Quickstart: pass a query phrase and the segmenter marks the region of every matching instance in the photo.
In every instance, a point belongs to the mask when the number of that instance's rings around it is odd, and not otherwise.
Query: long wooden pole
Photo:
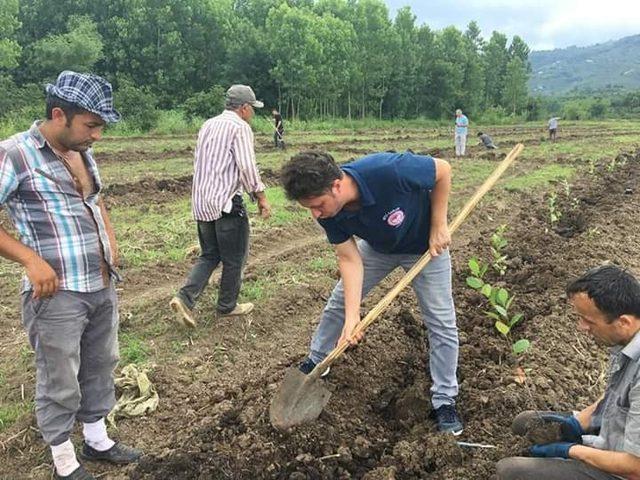
[[[451,235],[456,231],[487,192],[494,186],[497,181],[518,156],[525,147],[518,143],[479,188],[466,204],[449,226]],[[371,310],[354,329],[353,333],[364,332],[379,316],[408,284],[412,281],[431,259],[431,254],[427,251],[389,292]],[[309,381],[314,379],[343,354],[350,345],[347,341],[334,348],[329,354],[308,376]]]

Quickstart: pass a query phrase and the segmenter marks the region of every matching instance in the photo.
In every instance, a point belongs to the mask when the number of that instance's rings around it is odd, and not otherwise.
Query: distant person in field
[[[201,253],[182,287],[169,303],[179,323],[194,328],[196,324],[192,311],[215,268],[222,262],[222,273],[218,292],[217,311],[220,316],[245,315],[251,312],[255,306],[251,303],[237,303],[241,285],[241,277],[248,253],[249,241],[249,222],[242,195],[243,190],[256,199],[260,215],[265,219],[270,216],[271,207],[264,192],[265,188],[257,167],[254,150],[254,137],[250,124],[255,108],[263,108],[263,103],[257,100],[252,88],[245,85],[233,85],[226,92],[225,111],[219,115],[206,121],[200,130],[196,144],[192,196],[192,210],[196,223]]]
[[[64,71],[58,77],[56,83],[46,85],[46,120],[34,122],[29,130],[15,135],[0,143],[0,205],[6,209],[19,235],[18,241],[0,226],[0,256],[21,264],[25,271],[21,287],[22,320],[35,354],[36,374],[35,399],[35,415],[42,438],[50,446],[55,469],[53,478],[87,480],[95,478],[78,463],[74,446],[70,439],[76,419],[82,422],[84,441],[80,455],[84,460],[104,460],[119,464],[135,462],[142,453],[109,438],[104,419],[115,405],[114,371],[118,361],[118,309],[115,285],[120,278],[116,270],[118,263],[118,246],[102,195],[102,185],[91,147],[101,138],[105,124],[120,121],[120,115],[114,108],[111,83],[95,75]]]
[[[274,120],[274,143],[275,147],[283,149],[285,148],[284,137],[284,127],[282,117],[278,110],[274,108],[272,111],[272,115]]]
[[[552,117],[548,122],[549,140],[551,141],[555,141],[556,139],[557,134],[558,124],[559,117]]]
[[[477,135],[482,144],[488,149],[497,149],[497,147],[493,142],[492,138],[487,134],[482,132],[478,132]]]
[[[310,373],[336,345],[345,342],[356,344],[362,337],[362,333],[352,334],[360,319],[360,302],[371,289],[398,267],[408,271],[428,250],[434,258],[412,282],[422,313],[422,319],[428,331],[432,403],[439,430],[459,435],[464,427],[454,404],[459,390],[456,375],[458,356],[458,335],[451,283],[451,262],[448,248],[451,240],[447,222],[447,213],[451,179],[451,167],[446,161],[405,151],[401,153],[375,153],[339,167],[328,153],[320,152],[303,152],[291,158],[281,171],[281,181],[287,197],[310,209],[312,215],[324,229],[330,243],[334,245],[341,277],[328,301],[312,340],[309,356],[299,367],[304,374]]]
[[[454,139],[455,143],[455,153],[456,157],[460,157],[465,155],[466,147],[466,142],[469,122],[467,117],[462,113],[462,110],[458,109],[456,110],[455,131]]]
[[[512,425],[514,433],[528,437],[534,444],[530,449],[531,457],[510,457],[497,462],[498,480],[595,480],[640,479],[640,283],[627,271],[612,265],[606,265],[589,271],[568,285],[566,292],[573,309],[578,318],[578,328],[591,336],[599,343],[609,348],[611,355],[604,394],[594,403],[574,414],[567,412],[527,411],[517,416]],[[548,431],[540,430],[546,425]]]

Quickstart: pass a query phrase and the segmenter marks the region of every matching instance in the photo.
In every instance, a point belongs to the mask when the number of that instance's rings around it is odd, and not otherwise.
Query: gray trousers
[[[59,291],[51,297],[34,300],[31,291],[22,293],[22,309],[23,323],[31,345],[35,352],[36,374],[36,386],[35,405],[37,423],[45,442],[51,445],[58,445],[69,439],[75,420],[92,423],[106,416],[115,404],[114,378],[113,373],[118,361],[118,314],[116,290],[112,285],[98,292],[84,293],[68,291]]]
[[[217,266],[221,263],[223,267],[219,287],[217,311],[224,314],[231,312],[236,306],[241,286],[242,272],[247,259],[249,244],[249,222],[243,206],[241,211],[236,214],[225,214],[217,220],[209,222],[197,222],[198,236],[201,249],[201,254],[192,268],[185,283],[178,294],[188,308],[193,309],[198,298],[208,284],[209,278]]]
[[[454,404],[458,391],[456,373],[458,358],[458,335],[451,283],[451,267],[450,256],[448,250],[433,259],[412,282],[422,313],[422,319],[428,331],[429,347],[429,361],[432,384],[431,390],[433,407],[437,408],[444,404]],[[344,291],[341,279],[334,289],[323,312],[321,320],[312,339],[310,357],[316,363],[322,361],[335,346],[344,325]],[[407,272],[421,256],[412,254],[385,254],[377,252],[365,241],[359,240],[358,245],[364,268],[364,276],[362,293],[363,297],[376,285],[397,267],[401,267]]]
[[[466,143],[467,135],[465,134],[460,134],[456,133],[454,137],[455,145],[455,152],[456,156],[463,156],[465,155],[466,147]]]
[[[500,460],[497,465],[497,474],[498,480],[610,480],[619,480],[621,477],[609,474],[590,466],[583,462],[571,459],[549,458],[510,457]]]

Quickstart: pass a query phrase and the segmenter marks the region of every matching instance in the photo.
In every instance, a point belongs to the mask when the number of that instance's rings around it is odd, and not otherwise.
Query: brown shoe
[[[177,322],[187,327],[195,328],[196,324],[195,319],[193,318],[191,310],[189,309],[179,297],[175,296],[171,300],[169,304],[171,308],[175,313]]]
[[[230,312],[226,313],[219,313],[219,317],[236,316],[240,316],[245,315],[253,311],[254,307],[253,303],[248,302],[246,303],[238,303],[234,309]]]

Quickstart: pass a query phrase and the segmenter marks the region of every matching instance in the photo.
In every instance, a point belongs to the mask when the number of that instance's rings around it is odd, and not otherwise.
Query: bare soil
[[[593,175],[583,172],[572,184],[569,196],[564,185],[554,187],[563,216],[557,226],[549,224],[548,192],[500,193],[483,202],[457,234],[452,249],[454,268],[454,291],[461,344],[458,376],[460,384],[459,410],[466,423],[461,440],[496,445],[494,449],[460,448],[450,436],[439,434],[430,418],[428,344],[413,292],[405,291],[371,329],[362,344],[348,351],[326,381],[333,394],[328,406],[316,422],[281,433],[269,424],[268,406],[286,368],[304,359],[311,335],[335,279],[335,272],[322,271],[310,281],[294,284],[265,299],[248,319],[215,319],[206,300],[200,308],[200,325],[190,340],[189,353],[176,362],[162,360],[170,347],[162,338],[150,339],[159,359],[150,374],[162,400],[158,411],[147,417],[119,421],[117,437],[146,451],[140,465],[124,467],[91,464],[90,469],[101,478],[118,479],[419,479],[491,479],[497,459],[524,451],[527,442],[510,435],[509,426],[515,414],[524,409],[568,410],[585,406],[599,396],[604,383],[605,351],[577,332],[563,294],[565,283],[588,268],[609,261],[640,271],[640,244],[637,240],[636,218],[640,203],[640,153],[625,153],[626,164],[611,172],[603,165]],[[490,273],[490,281],[517,294],[513,309],[523,312],[526,319],[514,330],[511,341],[527,337],[534,346],[517,359],[486,315],[482,297],[466,286],[467,260],[474,255],[488,256],[489,236],[500,223],[507,223],[509,268],[503,277]],[[156,322],[171,322],[167,302],[189,267],[189,261],[170,265],[151,265],[129,273],[121,298],[121,313],[134,312],[123,328],[135,331]],[[275,278],[275,267],[280,264],[303,265],[329,248],[311,222],[299,229],[264,232],[253,238],[247,277]],[[48,448],[41,442],[32,416],[27,416],[0,435],[0,478],[52,478]],[[151,198],[167,201],[189,194],[189,177],[166,180],[145,179],[139,184],[109,187],[107,200],[113,204],[127,204]],[[20,342],[26,342],[13,313],[0,319],[0,326],[13,337],[0,345],[0,354],[16,355]],[[363,311],[368,311],[393,283],[395,276],[387,280],[366,300]],[[12,383],[24,386],[26,399],[33,395],[33,371],[28,371]],[[0,293],[1,304],[11,311],[17,312],[16,289]],[[266,176],[277,183],[276,172]]]

